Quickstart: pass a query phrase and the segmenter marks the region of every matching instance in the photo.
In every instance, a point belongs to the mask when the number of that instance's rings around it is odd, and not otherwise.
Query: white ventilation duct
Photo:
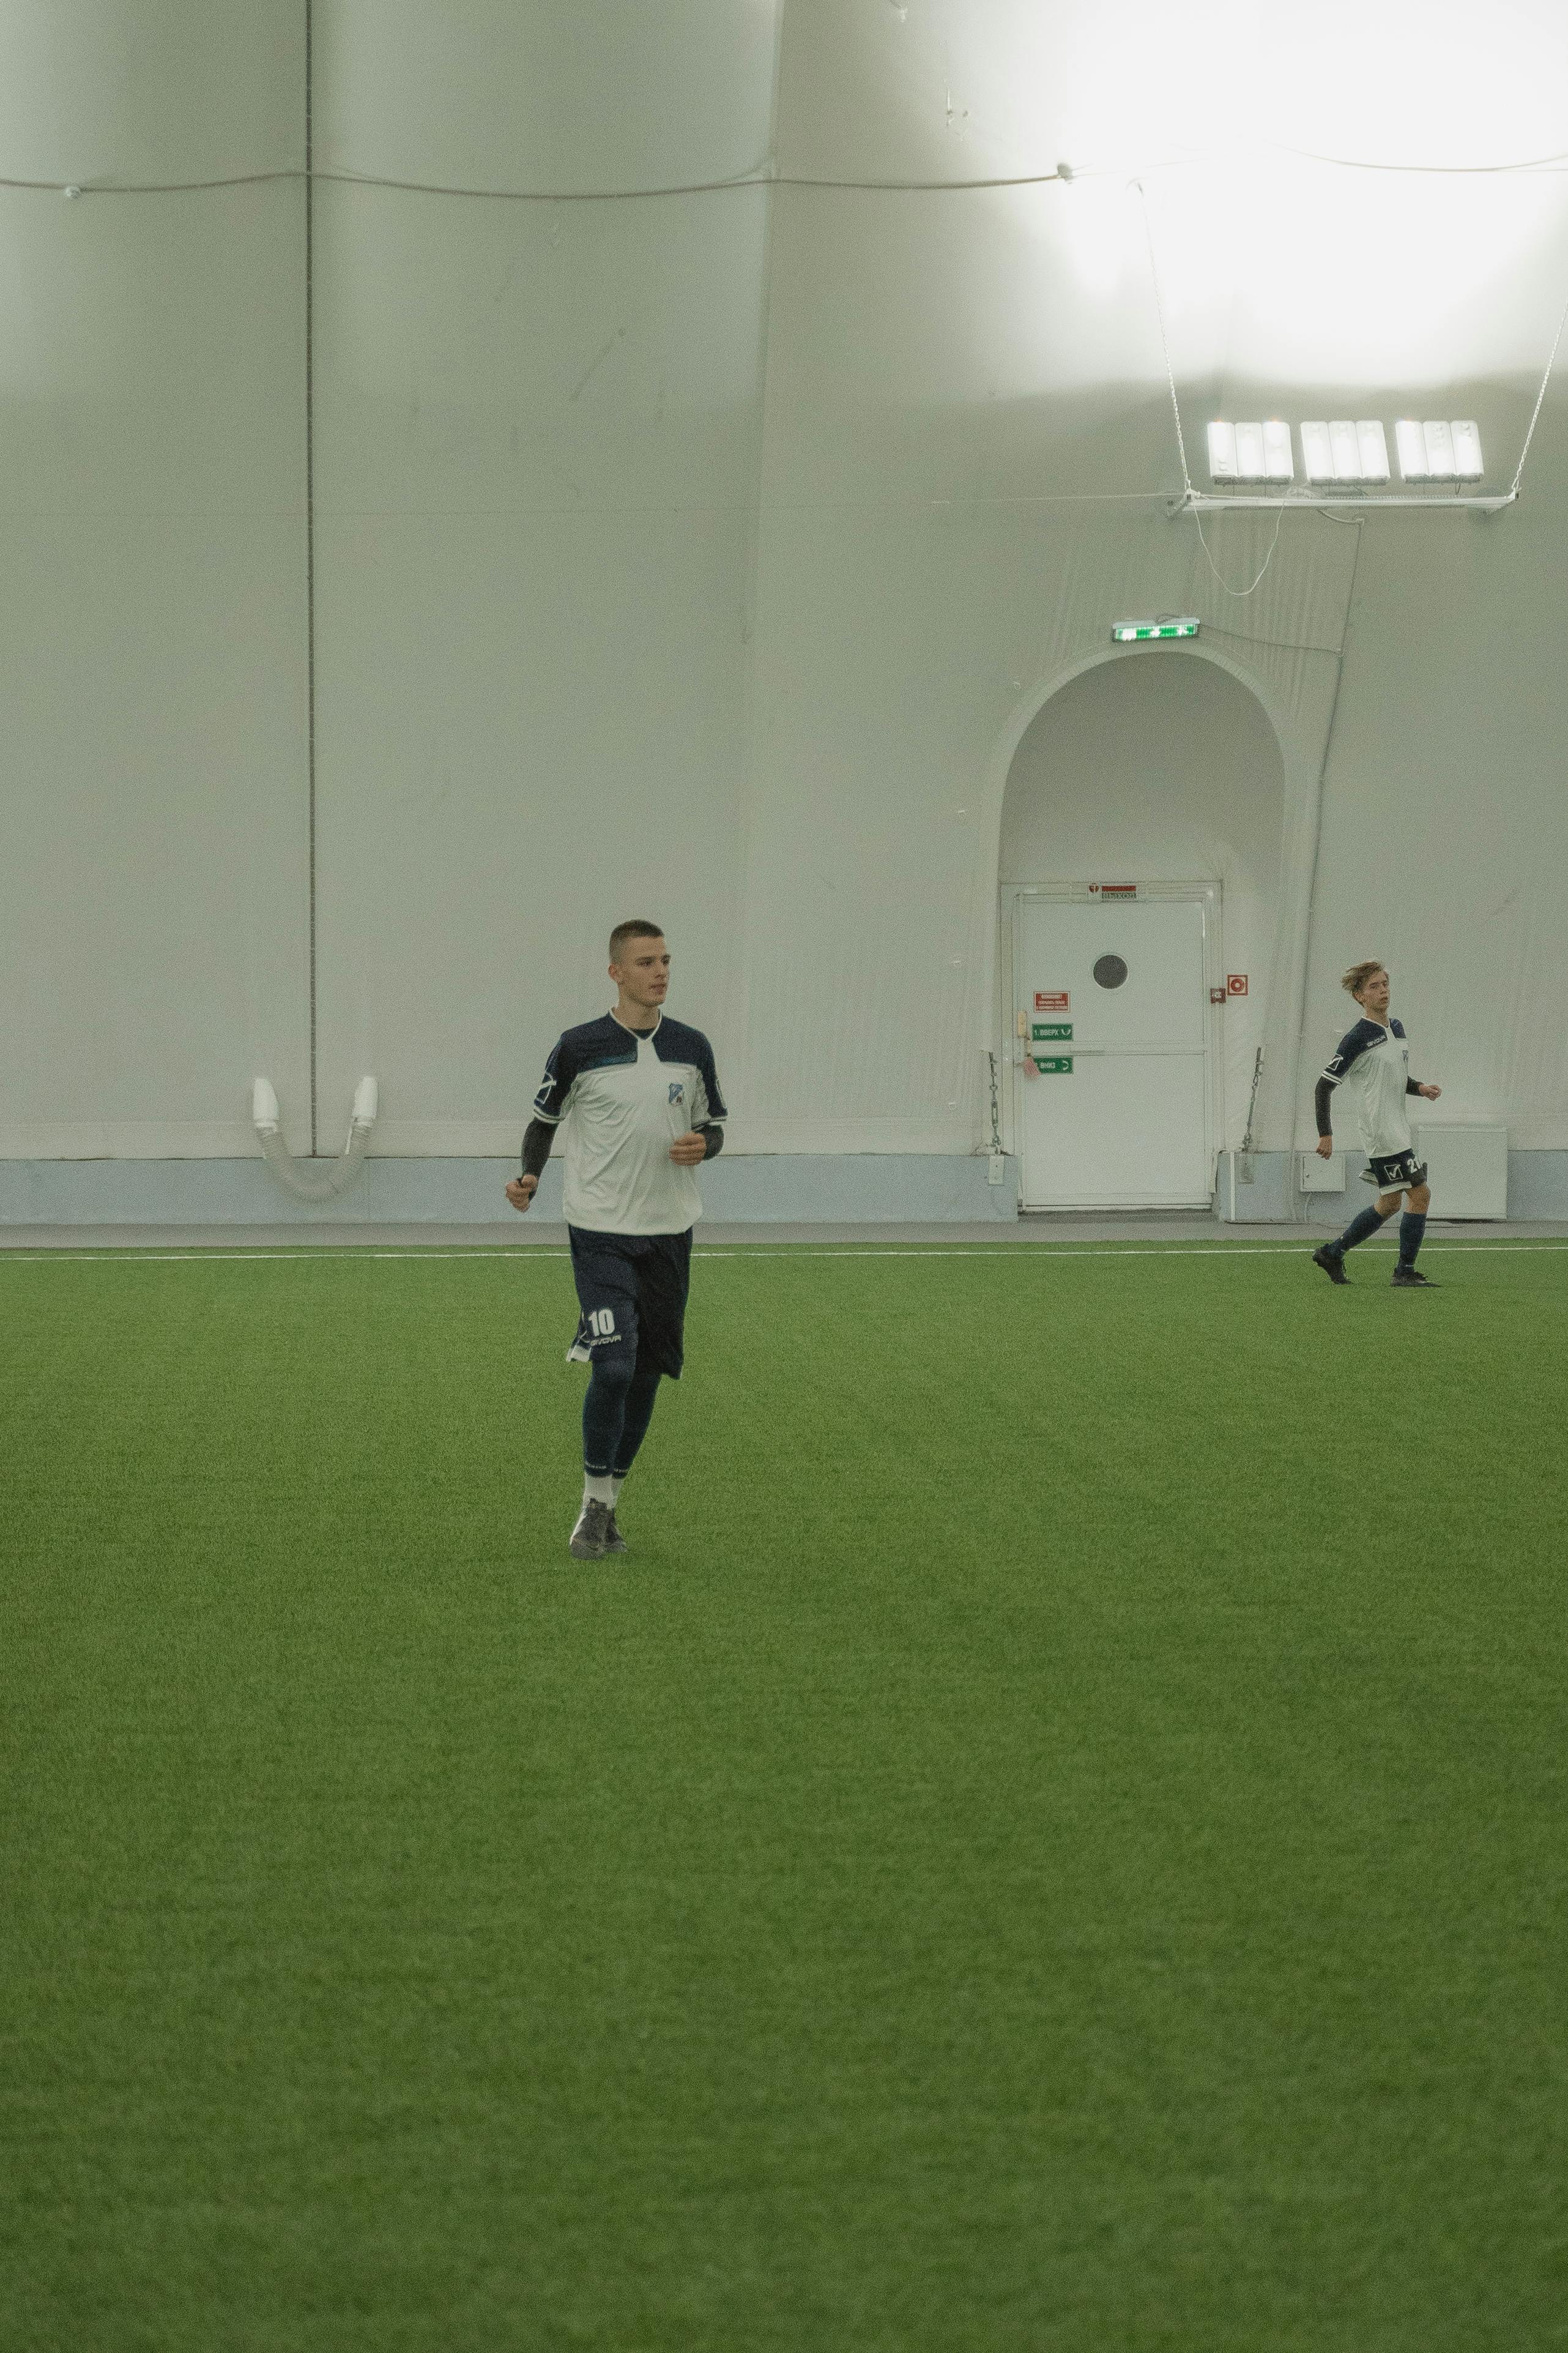
[[[352,1187],[359,1173],[378,1111],[378,1083],[374,1076],[364,1076],[355,1091],[348,1137],[342,1153],[334,1162],[296,1161],[282,1138],[279,1101],[269,1081],[259,1076],[253,1083],[252,1116],[264,1157],[281,1185],[298,1199],[324,1202],[340,1198]]]

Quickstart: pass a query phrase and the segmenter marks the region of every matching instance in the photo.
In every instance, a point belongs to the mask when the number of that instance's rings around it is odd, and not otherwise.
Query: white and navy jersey
[[[670,1234],[687,1230],[702,1213],[696,1172],[669,1159],[670,1145],[684,1133],[727,1118],[709,1039],[700,1031],[661,1014],[651,1033],[642,1037],[608,1015],[564,1032],[551,1053],[534,1106],[534,1117],[552,1126],[565,1120],[564,1214],[568,1224],[591,1230],[637,1235]]]
[[[1409,1151],[1412,1142],[1405,1105],[1410,1088],[1409,1047],[1402,1023],[1393,1018],[1386,1027],[1364,1017],[1343,1037],[1322,1074],[1322,1082],[1332,1090],[1342,1086],[1354,1103],[1362,1146],[1369,1159],[1387,1157]]]

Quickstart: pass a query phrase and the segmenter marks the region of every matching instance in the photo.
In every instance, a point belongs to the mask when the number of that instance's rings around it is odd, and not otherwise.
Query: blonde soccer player
[[[1431,1198],[1425,1166],[1416,1163],[1405,1104],[1410,1095],[1437,1101],[1441,1088],[1411,1077],[1409,1043],[1402,1022],[1390,1015],[1391,977],[1383,964],[1369,957],[1349,968],[1342,983],[1361,1008],[1362,1018],[1346,1032],[1316,1084],[1317,1155],[1328,1158],[1333,1148],[1330,1105],[1334,1091],[1342,1086],[1353,1103],[1361,1142],[1369,1160],[1363,1180],[1377,1187],[1376,1200],[1355,1216],[1338,1238],[1315,1249],[1312,1261],[1337,1284],[1346,1283],[1344,1255],[1382,1228],[1404,1199],[1407,1205],[1400,1221],[1398,1259],[1392,1278],[1393,1287],[1428,1287],[1428,1279],[1415,1268]]]

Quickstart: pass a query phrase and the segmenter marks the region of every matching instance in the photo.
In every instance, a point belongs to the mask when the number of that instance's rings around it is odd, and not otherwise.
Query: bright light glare
[[[1438,0],[1419,17],[1353,0],[1315,0],[1311,13],[1246,0],[1194,0],[1179,11],[1140,0],[1122,9],[1046,8],[1037,0],[924,0],[908,14],[942,44],[943,79],[983,90],[994,141],[972,167],[1007,172],[1018,154],[1068,157],[1081,171],[1075,182],[986,200],[1009,213],[1018,251],[1040,251],[1038,280],[1013,312],[1037,325],[1039,385],[1163,381],[1163,354],[1152,304],[1144,208],[1155,248],[1166,331],[1178,386],[1224,383],[1215,406],[1257,407],[1294,385],[1302,408],[1375,408],[1478,406],[1459,386],[1519,374],[1534,389],[1552,332],[1556,302],[1540,288],[1568,246],[1568,176],[1463,170],[1563,149],[1561,94],[1568,73],[1568,6],[1508,0],[1483,13],[1469,0]],[[1175,97],[1191,87],[1195,59],[1210,100],[1196,111]],[[1310,156],[1452,169],[1342,169]],[[1341,70],[1301,72],[1304,54]]]
[[[1228,422],[1215,421],[1209,424],[1207,430],[1209,470],[1213,481],[1227,481],[1237,480],[1237,456],[1235,427]]]
[[[1354,422],[1351,420],[1330,420],[1329,430],[1333,457],[1335,480],[1352,482],[1359,479],[1360,470],[1359,442]]]

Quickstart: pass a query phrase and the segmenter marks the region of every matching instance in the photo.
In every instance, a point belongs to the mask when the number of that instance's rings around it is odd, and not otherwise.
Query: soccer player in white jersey
[[[585,1488],[568,1548],[580,1560],[627,1550],[615,1514],[620,1490],[649,1425],[660,1377],[680,1377],[692,1228],[702,1208],[694,1168],[721,1150],[725,1111],[708,1038],[663,1013],[671,961],[660,925],[633,919],[611,934],[609,972],[618,989],[616,1008],[600,1018],[565,1031],[551,1053],[522,1145],[521,1174],[504,1188],[514,1209],[528,1211],[560,1124],[566,1122],[564,1208],[581,1314],[568,1360],[587,1362],[591,1372],[583,1410]]]
[[[1319,1156],[1329,1157],[1333,1148],[1330,1105],[1334,1090],[1342,1085],[1354,1102],[1362,1144],[1369,1160],[1364,1180],[1377,1187],[1376,1202],[1357,1214],[1341,1236],[1313,1251],[1313,1261],[1335,1283],[1345,1284],[1344,1254],[1380,1229],[1405,1198],[1408,1205],[1400,1223],[1398,1257],[1392,1279],[1394,1287],[1427,1287],[1427,1279],[1415,1266],[1430,1200],[1426,1168],[1415,1162],[1405,1105],[1408,1095],[1437,1101],[1441,1088],[1410,1078],[1408,1043],[1402,1023],[1389,1015],[1391,980],[1385,968],[1373,958],[1352,965],[1342,983],[1362,1008],[1363,1018],[1346,1033],[1318,1082],[1315,1095]]]

